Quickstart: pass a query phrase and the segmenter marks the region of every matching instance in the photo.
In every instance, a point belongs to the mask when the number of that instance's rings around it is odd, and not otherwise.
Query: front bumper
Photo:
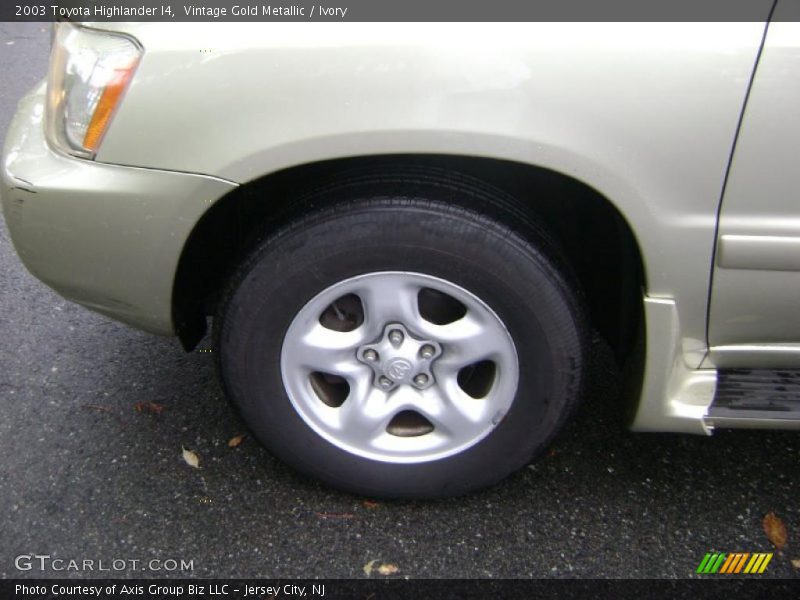
[[[0,192],[5,220],[15,247],[27,269],[65,298],[136,327],[160,334],[173,335],[172,297],[174,279],[183,246],[197,221],[214,202],[234,188],[236,184],[208,176],[104,164],[71,157],[53,151],[44,140],[44,87],[43,82],[21,100],[7,136],[0,166]]]

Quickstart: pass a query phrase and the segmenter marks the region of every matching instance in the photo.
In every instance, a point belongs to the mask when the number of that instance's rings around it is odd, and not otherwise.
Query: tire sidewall
[[[226,390],[259,440],[282,459],[302,471],[335,486],[370,496],[413,497],[447,496],[490,485],[527,463],[553,437],[578,392],[581,354],[580,310],[552,255],[546,255],[544,239],[536,246],[507,228],[471,212],[427,201],[394,201],[386,199],[319,213],[267,239],[244,266],[225,303],[218,339],[219,366]],[[438,460],[413,464],[387,463],[353,455],[328,442],[311,429],[298,414],[287,395],[281,378],[281,350],[287,329],[301,308],[322,290],[350,277],[379,271],[410,271],[438,277],[465,288],[490,306],[505,325],[515,344],[519,361],[519,383],[514,401],[504,418],[484,439],[458,454]]]

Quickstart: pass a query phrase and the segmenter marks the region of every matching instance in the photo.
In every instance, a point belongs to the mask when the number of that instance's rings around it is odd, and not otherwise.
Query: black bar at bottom
[[[127,600],[138,598],[153,600],[189,599],[194,600],[271,600],[304,598],[318,600],[360,599],[365,600],[401,600],[421,598],[464,600],[523,599],[563,597],[580,599],[641,597],[649,600],[668,599],[726,598],[736,597],[755,598],[787,592],[796,597],[800,587],[798,580],[782,580],[718,576],[697,580],[512,580],[370,579],[346,580],[238,579],[234,580],[212,579],[109,580],[103,579],[21,579],[0,581],[0,597],[4,600],[84,600],[88,599]]]

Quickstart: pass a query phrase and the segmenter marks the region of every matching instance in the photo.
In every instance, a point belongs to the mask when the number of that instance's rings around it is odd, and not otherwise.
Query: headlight
[[[48,81],[47,124],[47,137],[51,144],[62,151],[88,158],[94,157],[104,134],[141,58],[142,48],[132,39],[122,35],[97,31],[65,23],[57,24],[53,43]]]

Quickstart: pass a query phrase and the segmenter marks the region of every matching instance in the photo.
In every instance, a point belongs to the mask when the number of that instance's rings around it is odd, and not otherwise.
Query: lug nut
[[[379,356],[377,352],[372,349],[368,349],[363,352],[363,358],[368,361],[371,362],[375,362],[378,360]]]
[[[403,333],[399,330],[392,330],[389,334],[389,339],[392,344],[398,346],[402,343],[404,338]]]
[[[418,386],[423,386],[427,384],[428,380],[428,376],[424,373],[420,373],[414,377],[414,383]]]
[[[431,359],[435,353],[435,349],[433,346],[426,344],[420,350],[420,356],[425,359]]]
[[[392,381],[386,377],[381,376],[379,379],[379,384],[381,388],[387,389],[391,387],[392,385]]]

